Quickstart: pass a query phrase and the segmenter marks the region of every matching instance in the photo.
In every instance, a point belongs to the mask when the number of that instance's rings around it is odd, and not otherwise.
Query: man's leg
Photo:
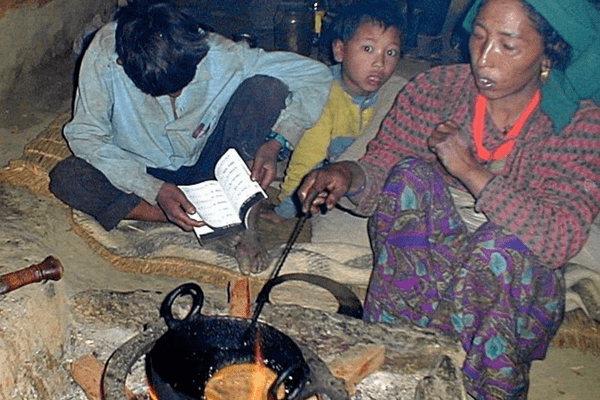
[[[167,220],[161,210],[150,205],[134,194],[127,194],[114,187],[102,173],[90,164],[78,157],[69,157],[56,165],[50,173],[50,180],[49,189],[55,196],[67,204],[92,216],[107,230],[113,229],[122,219],[131,218],[131,213],[143,213],[146,218],[135,218],[158,221]]]
[[[222,132],[223,144],[221,151],[225,151],[230,147],[236,148],[244,160],[251,161],[259,147],[265,143],[266,136],[270,131],[285,106],[285,101],[289,93],[287,86],[274,78],[263,76],[256,76],[242,83],[230,101],[217,127],[217,132]],[[260,203],[251,210],[248,222],[248,229],[242,233],[236,246],[236,256],[242,273],[257,273],[266,269],[270,262],[270,257],[257,231]]]
[[[266,136],[285,107],[285,100],[289,93],[287,86],[275,78],[259,75],[244,81],[232,96],[195,166],[183,167],[176,171],[148,168],[148,172],[159,179],[176,184],[190,184],[212,178],[214,166],[223,153],[230,147],[236,148],[242,157],[247,161],[252,160],[256,151],[265,141]],[[65,203],[89,214],[96,218],[105,229],[109,230],[115,227],[121,219],[136,219],[154,221],[167,221],[158,206],[152,206],[133,194],[127,194],[115,188],[101,172],[83,160],[76,157],[72,157],[58,164],[51,173],[50,190]],[[249,228],[241,234],[236,242],[237,258],[243,273],[259,272],[267,268],[270,260],[267,252],[261,242],[256,229],[258,222],[257,206],[249,218]]]
[[[444,24],[442,27],[440,35],[442,40],[442,50],[441,48],[442,58],[446,60],[445,64],[462,62],[461,61],[462,56],[460,48],[454,48],[452,45],[452,38],[458,25],[463,19],[474,0],[452,0],[450,3]]]

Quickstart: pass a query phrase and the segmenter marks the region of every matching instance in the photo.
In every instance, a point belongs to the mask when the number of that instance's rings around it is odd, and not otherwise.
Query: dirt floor
[[[69,55],[39,70],[28,82],[12,92],[10,97],[2,102],[0,113],[0,167],[7,165],[10,159],[16,159],[21,156],[24,145],[36,137],[39,132],[60,114],[71,107],[73,82],[73,61]],[[57,251],[54,255],[60,259],[67,269],[64,278],[69,291],[76,292],[87,289],[109,289],[117,291],[138,289],[167,291],[182,283],[181,279],[158,276],[145,276],[120,272],[116,270],[102,258],[92,251],[75,233],[68,229],[68,224],[63,215],[57,215],[56,220],[59,227],[64,226],[61,237],[51,239]],[[545,360],[533,363],[529,399],[534,400],[575,400],[600,399],[600,357],[574,350],[551,347]],[[415,69],[414,63],[408,66]]]

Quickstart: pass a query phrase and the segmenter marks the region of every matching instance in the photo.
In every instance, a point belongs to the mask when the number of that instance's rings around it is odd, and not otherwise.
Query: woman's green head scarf
[[[600,106],[600,10],[596,9],[588,0],[524,0],[535,8],[539,12],[573,49],[571,61],[564,72],[555,69],[551,72],[549,81],[542,86],[542,108],[554,122],[556,131],[560,131],[566,126],[577,109],[580,101],[584,99],[594,99]],[[464,20],[463,27],[470,32],[479,6],[483,0],[476,0]]]

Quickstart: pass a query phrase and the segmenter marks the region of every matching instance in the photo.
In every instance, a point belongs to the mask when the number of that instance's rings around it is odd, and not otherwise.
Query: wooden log
[[[250,284],[250,280],[246,277],[242,277],[229,284],[229,317],[250,318],[251,314]]]
[[[103,400],[101,389],[101,383],[104,366],[102,362],[97,359],[93,355],[89,354],[76,359],[71,366],[71,373],[74,379],[77,383],[84,391],[87,397],[91,400]],[[140,398],[127,388],[124,388],[125,397],[129,400],[140,400]]]
[[[344,380],[348,392],[351,396],[355,393],[357,384],[364,378],[381,368],[385,360],[385,345],[380,345],[359,344],[343,352],[330,363],[329,367],[333,375]]]

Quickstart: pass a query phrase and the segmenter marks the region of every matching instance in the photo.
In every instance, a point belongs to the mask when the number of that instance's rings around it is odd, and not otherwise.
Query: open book
[[[233,231],[242,230],[247,228],[248,215],[251,207],[262,200],[268,197],[259,184],[251,179],[251,173],[246,164],[234,148],[230,148],[218,161],[215,166],[215,174],[216,180],[210,180],[191,185],[182,185],[178,186],[184,193],[189,200],[196,208],[197,212],[190,217],[203,221],[207,224],[194,230],[202,245],[202,239],[214,238]]]

